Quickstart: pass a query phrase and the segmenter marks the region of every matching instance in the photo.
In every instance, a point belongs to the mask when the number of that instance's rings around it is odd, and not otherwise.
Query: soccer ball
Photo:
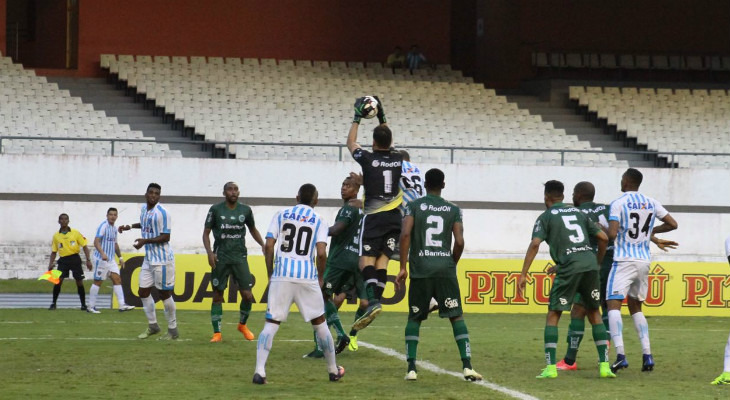
[[[355,109],[360,111],[361,118],[369,119],[374,118],[377,114],[378,101],[372,96],[365,96],[358,99],[355,105]]]

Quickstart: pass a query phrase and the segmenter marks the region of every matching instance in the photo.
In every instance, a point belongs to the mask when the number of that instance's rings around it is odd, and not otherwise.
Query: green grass
[[[69,309],[60,309],[54,312],[35,309],[0,311],[0,365],[3,399],[48,398],[90,399],[106,398],[121,399],[151,398],[210,399],[251,398],[257,399],[312,398],[470,399],[475,398],[504,399],[506,395],[457,378],[419,369],[419,382],[404,382],[406,363],[363,346],[357,353],[346,351],[338,357],[338,364],[346,366],[347,374],[340,383],[329,383],[324,362],[300,357],[312,349],[312,329],[293,312],[277,334],[267,367],[269,385],[255,386],[250,383],[255,365],[256,342],[246,342],[235,328],[237,312],[224,313],[223,343],[210,344],[211,327],[209,313],[202,311],[178,311],[181,341],[169,343],[134,339],[147,326],[142,310],[120,313],[109,310],[93,315]],[[579,371],[561,373],[557,380],[543,381],[534,378],[543,366],[543,332],[544,316],[531,314],[470,314],[465,317],[470,331],[474,366],[488,381],[544,399],[665,399],[722,399],[730,397],[730,387],[714,387],[708,383],[722,371],[723,348],[728,334],[727,319],[709,317],[681,318],[656,317],[649,320],[656,370],[651,373],[640,373],[641,353],[630,318],[625,319],[625,337],[630,367],[613,380],[597,380],[596,354],[588,330],[578,358]],[[422,325],[418,359],[429,361],[449,371],[460,371],[461,364],[448,321],[432,317]],[[404,352],[403,334],[406,314],[387,312],[360,334],[359,340]],[[263,313],[253,313],[249,325],[257,335],[263,324]],[[568,317],[560,325],[559,357],[563,354]],[[342,318],[348,326],[354,315],[343,312]],[[162,310],[157,310],[163,330],[165,326]]]
[[[53,289],[53,284],[45,280],[41,281],[36,279],[0,279],[0,293],[51,293]],[[62,286],[61,293],[69,293],[76,294],[77,292],[75,280],[71,277],[64,280]],[[112,284],[110,279],[103,281],[99,294],[112,294]],[[87,295],[93,281],[88,279],[83,281]],[[88,270],[86,272],[87,277],[91,274]]]

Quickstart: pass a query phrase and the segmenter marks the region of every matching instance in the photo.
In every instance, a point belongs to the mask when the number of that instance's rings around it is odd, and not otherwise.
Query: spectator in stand
[[[411,74],[413,74],[413,70],[418,69],[422,65],[420,64],[426,63],[427,59],[419,49],[418,45],[413,45],[410,50],[406,57],[407,65],[409,70]]]
[[[406,57],[402,50],[401,46],[396,46],[393,52],[387,57],[386,66],[392,69],[394,74],[396,69],[404,68],[406,64]]]

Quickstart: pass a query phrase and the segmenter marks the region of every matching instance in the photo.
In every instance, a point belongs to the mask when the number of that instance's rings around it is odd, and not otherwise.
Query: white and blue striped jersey
[[[316,243],[326,243],[328,236],[328,225],[311,207],[301,204],[282,210],[275,214],[267,231],[266,238],[276,239],[273,274],[270,281],[318,281],[318,273],[315,261],[316,251]]]
[[[109,261],[113,261],[115,253],[115,245],[117,241],[117,230],[115,226],[109,224],[107,220],[105,220],[97,227],[95,238],[99,238],[102,250],[107,257]],[[95,247],[94,253],[94,257],[98,259],[103,259],[101,254]]]
[[[614,246],[614,261],[633,260],[651,261],[650,246],[651,236],[656,219],[661,219],[668,215],[667,210],[657,201],[638,192],[628,192],[611,203],[609,221],[619,221],[619,227]]]
[[[409,202],[425,196],[425,189],[423,184],[424,180],[418,167],[410,162],[404,160],[402,163],[402,169],[401,178],[398,185],[403,193],[403,200],[400,209],[404,212],[406,207]]]
[[[142,238],[146,239],[155,238],[162,234],[169,234],[171,230],[171,217],[169,212],[163,206],[158,203],[149,211],[146,204],[141,208],[140,222],[142,234]],[[156,265],[166,264],[174,260],[174,256],[169,241],[164,243],[145,244],[145,256],[146,260],[149,264]]]

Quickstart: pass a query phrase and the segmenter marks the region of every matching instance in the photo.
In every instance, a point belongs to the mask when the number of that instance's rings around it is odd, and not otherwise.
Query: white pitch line
[[[484,380],[473,382],[473,383],[507,395],[520,400],[540,400],[536,397],[511,389]],[[418,361],[418,367],[435,373],[448,375],[463,379],[463,373],[457,372],[449,371],[429,362],[423,361]],[[389,356],[394,357],[403,361],[407,361],[406,356],[393,349],[374,345],[363,341],[357,342],[361,346],[375,350]]]

